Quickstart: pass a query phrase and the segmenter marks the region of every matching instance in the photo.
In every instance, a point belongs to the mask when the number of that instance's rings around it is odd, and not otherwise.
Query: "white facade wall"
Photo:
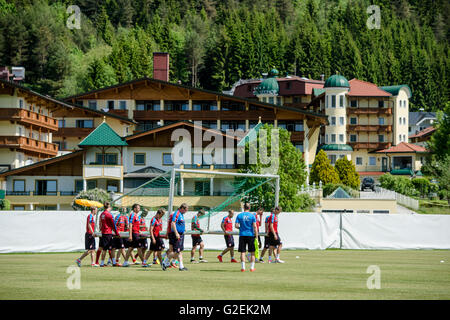
[[[75,191],[75,180],[81,180],[84,178],[81,176],[8,176],[6,179],[6,187],[8,191],[13,191],[13,180],[25,180],[25,191],[31,192],[35,192],[36,180],[57,180],[57,191]]]

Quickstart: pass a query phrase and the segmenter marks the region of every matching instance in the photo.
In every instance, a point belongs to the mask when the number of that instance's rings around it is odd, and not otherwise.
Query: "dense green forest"
[[[450,66],[449,51],[450,30],[445,21],[449,21],[450,4],[445,0],[399,0],[395,1],[341,0],[162,0],[108,0],[104,1],[86,0],[77,1],[69,0],[20,0],[14,1],[0,0],[0,65],[26,67],[26,85],[42,93],[61,97],[145,76],[152,76],[152,51],[165,51],[170,53],[170,81],[219,91],[229,89],[239,78],[257,78],[274,66],[283,74],[287,73],[319,79],[321,74],[328,76],[337,71],[349,79],[354,77],[381,85],[408,84],[413,90],[412,110],[423,108],[430,110],[442,109],[448,99]],[[366,10],[370,4],[380,5],[381,24],[379,29],[369,29],[365,24],[371,13]],[[70,29],[65,24],[72,14],[66,10],[69,5],[77,5],[81,10],[81,29]]]

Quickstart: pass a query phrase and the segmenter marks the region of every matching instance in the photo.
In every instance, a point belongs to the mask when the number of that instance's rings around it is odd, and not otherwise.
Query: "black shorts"
[[[101,239],[100,237],[99,247],[100,247],[104,250],[112,250],[113,246],[112,241],[112,234],[102,234]]]
[[[177,239],[175,234],[176,233],[172,232],[169,235],[169,244],[173,246],[173,252],[178,253],[178,252],[182,252],[184,249],[184,234],[178,234],[180,235],[180,239]]]
[[[91,235],[93,234],[85,233],[85,249],[88,250],[95,250],[96,248],[95,236]]]
[[[123,238],[119,237],[114,237],[112,241],[113,243],[113,248],[116,249],[123,249],[125,248]]]
[[[269,242],[269,238],[270,237],[266,236],[264,238],[264,249],[268,249],[270,245]]]
[[[132,240],[130,244],[130,247],[136,248],[140,248],[142,247],[142,243],[140,241],[140,235],[136,233],[132,233]]]
[[[161,237],[155,237],[155,243],[154,245],[150,238],[150,251],[162,251],[165,247],[163,240]]]
[[[140,237],[139,242],[141,246],[141,248],[146,249],[148,248],[148,243],[147,238],[141,238]]]
[[[234,244],[234,239],[233,235],[224,235],[225,242],[227,247],[229,248],[230,247],[234,247],[235,243]]]
[[[127,239],[129,238],[123,238],[123,243],[125,248],[128,249],[130,246],[131,248],[131,242]]]
[[[201,244],[201,242],[203,242],[202,238],[200,237],[202,236],[191,236],[192,240],[192,247],[194,247]]]
[[[269,245],[272,246],[276,247],[281,244],[280,238],[277,232],[277,239],[276,241],[273,233],[270,233],[269,236]]]
[[[239,239],[239,243],[238,252],[246,252],[247,246],[248,248],[248,252],[255,252],[255,236],[240,236]]]

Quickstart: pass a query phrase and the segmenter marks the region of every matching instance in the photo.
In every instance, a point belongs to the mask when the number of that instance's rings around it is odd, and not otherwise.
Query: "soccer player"
[[[254,214],[256,219],[257,229],[258,227],[258,232],[259,234],[259,229],[261,224],[262,218],[264,212],[264,208],[260,207],[259,206],[257,210]],[[260,236],[258,235],[257,239],[258,243],[258,248],[261,248],[261,244],[262,245]],[[249,252],[247,255],[247,258],[250,263],[251,256]],[[261,260],[257,259],[256,258],[256,262],[258,262]]]
[[[121,266],[119,262],[121,254],[124,258],[126,257],[126,253],[124,239],[119,236],[120,237],[114,237],[113,240],[113,248],[117,250],[117,253],[114,253],[114,254],[116,258],[115,264],[113,266],[117,267]],[[122,212],[117,215],[114,220],[115,222],[116,228],[120,234],[120,232],[124,232],[127,230],[128,226],[128,219],[126,215]]]
[[[148,230],[145,221],[145,217],[147,216],[148,212],[146,209],[144,209],[140,216],[139,223],[139,229],[140,233],[143,232],[147,232]],[[141,235],[139,240],[141,247],[141,252],[142,257],[145,257],[146,250],[148,249],[148,244],[147,237]],[[145,259],[142,259],[142,261],[143,263]]]
[[[266,236],[264,236],[264,248],[260,256],[259,261],[260,263],[264,263],[264,262],[263,258],[266,252],[269,248],[269,235],[268,237],[269,231],[269,220],[274,211],[272,208],[271,213],[265,219],[265,228]]]
[[[233,224],[232,219],[234,215],[234,210],[229,210],[228,212],[228,216],[224,217],[221,224],[221,227],[224,232],[224,237],[226,245],[226,249],[223,250],[221,254],[217,256],[218,260],[223,263],[222,259],[224,254],[225,254],[230,251],[231,261],[233,263],[237,263],[237,262],[234,258],[234,245],[235,247],[233,235],[231,234],[233,227],[232,222]]]
[[[235,226],[239,231],[239,245],[238,250],[241,254],[241,271],[244,272],[245,270],[245,252],[247,251],[247,247],[251,255],[251,266],[250,271],[253,272],[255,271],[255,239],[258,235],[258,230],[257,228],[255,215],[249,212],[250,206],[247,202],[244,205],[244,212],[240,213],[237,217],[235,222]]]
[[[278,216],[282,209],[278,206],[274,208],[274,213],[270,216],[269,221],[269,263],[272,263],[272,255],[275,251],[275,263],[284,263],[284,261],[280,260],[281,242],[278,232]]]
[[[91,257],[91,266],[94,267],[98,267],[99,265],[95,263],[95,251],[96,247],[95,238],[94,231],[95,233],[95,218],[97,214],[97,208],[95,207],[91,207],[91,211],[87,218],[86,224],[85,243],[85,247],[86,251],[81,255],[81,257],[76,260],[77,265],[81,268],[81,260],[87,256],[89,253]]]
[[[106,254],[106,250],[112,251],[112,232],[113,230],[116,236],[120,236],[118,232],[114,223],[113,217],[111,213],[111,206],[109,202],[105,202],[104,207],[105,209],[100,216],[100,228],[102,235],[100,240],[99,247],[101,254],[101,260],[100,267],[105,267],[104,261]],[[113,264],[115,264],[115,258],[112,252],[111,256]]]
[[[173,251],[168,254],[168,258],[176,257],[179,262],[179,271],[185,271],[189,270],[183,265],[183,258],[182,253],[184,249],[184,241],[185,223],[184,214],[187,212],[188,208],[187,204],[183,203],[173,215],[169,223],[171,223],[171,232],[169,235],[169,243],[173,246]]]
[[[150,247],[149,251],[147,253],[143,262],[143,267],[148,267],[152,264],[147,264],[147,260],[151,257],[152,253],[156,253],[160,263],[162,270],[166,271],[166,266],[163,262],[161,252],[165,248],[164,243],[160,234],[162,230],[162,218],[165,214],[165,210],[161,207],[156,213],[156,215],[151,219],[150,224],[150,234],[151,238]]]
[[[138,254],[142,261],[145,259],[142,255],[141,243],[139,242],[140,238],[140,220],[138,214],[140,211],[140,204],[133,204],[131,213],[128,221],[129,227],[129,235],[128,240],[130,246],[127,251],[124,263],[123,263],[122,267],[129,267],[128,259],[132,254],[133,249],[136,248]]]
[[[197,246],[199,246],[199,262],[206,262],[208,261],[203,258],[204,247],[204,243],[202,238],[200,234],[193,234],[191,235],[192,241],[191,258],[190,262],[192,263],[196,263],[194,257]],[[200,227],[199,217],[205,215],[205,211],[202,209],[198,211],[197,215],[194,216],[191,223],[191,229],[194,231],[199,231],[203,234],[203,230]]]

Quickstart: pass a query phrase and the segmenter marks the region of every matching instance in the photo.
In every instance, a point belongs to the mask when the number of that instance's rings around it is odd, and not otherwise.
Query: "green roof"
[[[104,122],[99,126],[80,142],[79,147],[89,146],[127,146],[128,144],[105,122]]]
[[[267,94],[274,95],[278,95],[279,91],[279,86],[277,81],[275,77],[269,77],[265,79],[255,88],[254,93],[256,94],[254,95]]]
[[[345,190],[340,187],[338,187],[332,194],[327,197],[327,198],[334,199],[342,199],[351,198],[351,197]]]
[[[379,87],[383,90],[392,94],[393,96],[397,96],[399,92],[400,89],[403,88],[407,89],[408,93],[408,98],[411,98],[412,96],[412,91],[408,85],[404,84],[400,85],[386,86]]]
[[[335,87],[345,87],[349,88],[350,86],[348,81],[344,76],[337,74],[331,76],[325,81],[324,88]]]
[[[313,88],[313,95],[316,97],[325,92],[325,89],[321,88]]]
[[[326,144],[321,146],[321,149],[325,151],[353,151],[353,149],[350,145],[344,144]]]
[[[414,171],[410,169],[406,168],[407,169],[395,169],[390,171],[392,172],[389,172],[393,175],[411,175],[411,177],[414,173]]]

